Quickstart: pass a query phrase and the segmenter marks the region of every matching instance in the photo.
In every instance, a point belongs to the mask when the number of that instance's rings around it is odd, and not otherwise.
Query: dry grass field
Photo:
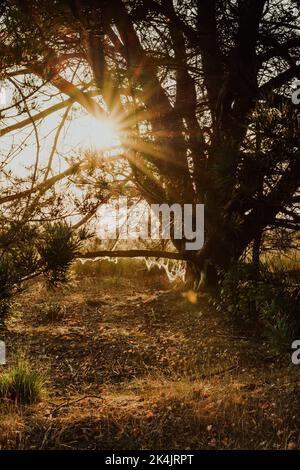
[[[4,334],[8,352],[8,364],[0,367],[3,374],[22,356],[30,366],[38,371],[44,381],[40,398],[36,404],[20,404],[7,398],[0,401],[0,449],[268,449],[300,449],[300,443],[300,368],[291,364],[290,352],[279,354],[272,352],[261,338],[238,336],[204,300],[189,293],[184,295],[181,288],[173,289],[150,278],[141,282],[137,279],[88,277],[78,278],[70,288],[49,293],[40,283],[33,283],[27,291],[18,298],[18,313]]]

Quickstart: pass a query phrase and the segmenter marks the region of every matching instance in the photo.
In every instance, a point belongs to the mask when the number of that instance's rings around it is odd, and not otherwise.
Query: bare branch
[[[5,196],[0,198],[0,204],[3,204],[24,198],[30,194],[36,193],[37,191],[46,190],[48,189],[61,180],[68,176],[75,174],[78,170],[80,166],[80,163],[76,163],[64,171],[54,176],[30,189],[25,190],[17,193]]]
[[[189,261],[192,257],[191,255],[172,252],[157,251],[145,250],[118,250],[114,251],[106,250],[90,252],[79,254],[78,257],[80,259],[88,259],[108,257],[110,258],[121,257],[128,257],[132,258],[141,257],[147,258],[151,257],[158,258],[163,258],[177,260],[182,260]]]

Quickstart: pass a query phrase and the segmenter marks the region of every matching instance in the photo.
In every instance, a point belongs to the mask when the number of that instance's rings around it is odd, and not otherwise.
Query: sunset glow
[[[117,127],[112,120],[97,120],[91,117],[88,120],[85,130],[86,144],[99,150],[105,150],[113,148],[120,144],[119,140]]]

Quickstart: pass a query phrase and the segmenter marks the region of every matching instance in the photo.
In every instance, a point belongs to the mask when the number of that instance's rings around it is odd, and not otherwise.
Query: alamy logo
[[[292,100],[293,104],[298,105],[300,104],[300,80],[297,80],[296,83],[297,89],[293,92],[292,96]]]
[[[128,207],[128,202],[126,197],[121,197],[117,199],[101,206],[99,211],[100,221],[98,228],[98,236],[102,239],[120,239],[124,240],[143,239],[169,239],[184,240],[186,250],[200,250],[204,242],[204,204],[182,204],[175,203],[171,205],[165,204],[152,204],[150,205],[145,202],[137,202]]]
[[[0,339],[0,365],[2,365],[6,364],[6,349],[4,341],[1,341]]]
[[[292,354],[291,358],[294,365],[299,365],[300,363],[300,340],[294,340],[291,346],[291,348],[295,350]]]

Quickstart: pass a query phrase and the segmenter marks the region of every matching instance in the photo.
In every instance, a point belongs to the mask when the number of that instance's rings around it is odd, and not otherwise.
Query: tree
[[[299,229],[299,124],[298,110],[290,100],[292,80],[300,76],[299,53],[300,40],[298,19],[300,7],[296,1],[258,0],[157,0],[69,1],[55,2],[50,12],[48,2],[34,1],[5,1],[2,8],[2,44],[1,49],[2,75],[12,80],[20,74],[23,90],[30,79],[39,84],[35,88],[51,87],[68,98],[33,116],[27,104],[29,118],[17,124],[18,128],[35,122],[59,108],[78,104],[87,112],[97,117],[109,115],[118,121],[124,155],[130,168],[132,181],[142,196],[149,202],[164,203],[204,203],[206,230],[204,248],[188,256],[196,272],[205,271],[212,283],[218,269],[226,270],[266,228],[284,226],[291,230]],[[178,251],[186,258],[183,242],[172,240]],[[76,80],[70,80],[70,71],[76,67]],[[37,185],[34,177],[31,192]],[[10,131],[8,126],[1,134]]]

